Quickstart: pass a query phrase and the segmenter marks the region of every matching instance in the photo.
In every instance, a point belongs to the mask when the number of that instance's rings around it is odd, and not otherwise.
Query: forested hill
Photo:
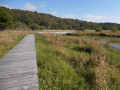
[[[79,20],[75,19],[67,19],[53,16],[53,15],[42,13],[35,12],[29,11],[20,10],[16,9],[9,9],[5,8],[7,12],[8,11],[12,17],[13,22],[15,27],[17,28],[18,25],[21,24],[28,27],[29,28],[34,29],[32,30],[37,29],[56,29],[56,30],[60,29],[65,30],[65,29],[74,30],[72,29],[76,30],[91,29],[102,28],[104,30],[112,30],[112,28],[116,28],[120,29],[120,24],[110,23],[96,23],[84,21]]]

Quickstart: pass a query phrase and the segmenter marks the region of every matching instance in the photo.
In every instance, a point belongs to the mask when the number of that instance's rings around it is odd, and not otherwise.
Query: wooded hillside
[[[26,11],[17,9],[9,9],[5,8],[4,9],[9,12],[12,17],[14,25],[14,28],[17,29],[25,28],[29,28],[33,30],[38,29],[52,29],[59,30],[59,29],[63,30],[67,29],[72,30],[80,30],[91,29],[89,30],[93,29],[96,30],[94,29],[100,28],[104,30],[106,30],[119,29],[120,31],[120,24],[112,23],[95,23],[91,22],[83,21],[76,19],[67,19],[58,17],[48,14],[43,13],[39,13],[35,11],[35,12],[30,11]],[[3,9],[3,8],[4,7],[0,7],[0,10]],[[18,26],[22,25],[21,26],[21,27]],[[2,21],[1,22],[2,24]]]

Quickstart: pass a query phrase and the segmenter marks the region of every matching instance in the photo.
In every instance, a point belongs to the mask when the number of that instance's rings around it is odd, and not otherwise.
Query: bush
[[[80,27],[79,30],[83,30],[84,32],[85,28],[86,27]]]
[[[102,30],[102,28],[96,28],[96,32],[101,32]]]
[[[36,23],[34,23],[29,26],[32,30],[36,30],[40,29],[40,26]]]
[[[16,30],[28,30],[28,28],[24,23],[20,22],[16,22],[14,26]]]
[[[41,30],[45,30],[47,28],[44,26],[40,26],[39,30],[40,29]]]
[[[115,27],[112,27],[112,32],[117,32],[118,31],[118,27],[117,26],[113,26]]]

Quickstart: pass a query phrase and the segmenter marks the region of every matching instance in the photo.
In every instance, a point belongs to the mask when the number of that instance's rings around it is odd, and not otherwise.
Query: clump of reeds
[[[106,73],[107,75],[107,63],[105,62],[105,58],[106,56],[104,54],[105,52],[104,48],[95,42],[90,42],[89,44],[88,42],[88,47],[91,48],[91,53],[89,61],[86,61],[90,63],[86,63],[91,66],[91,68],[93,71],[95,76],[94,79],[94,88],[98,88],[96,89],[103,88],[107,88]]]

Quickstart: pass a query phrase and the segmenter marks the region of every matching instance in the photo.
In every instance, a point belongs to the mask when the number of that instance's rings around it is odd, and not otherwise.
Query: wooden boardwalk
[[[39,90],[38,79],[37,69],[36,58],[35,41],[34,34],[29,34],[31,35],[28,35],[18,44],[3,57],[0,60],[0,90]]]
[[[75,30],[41,30],[37,33],[40,34],[50,34],[61,35],[65,35],[76,32]]]

